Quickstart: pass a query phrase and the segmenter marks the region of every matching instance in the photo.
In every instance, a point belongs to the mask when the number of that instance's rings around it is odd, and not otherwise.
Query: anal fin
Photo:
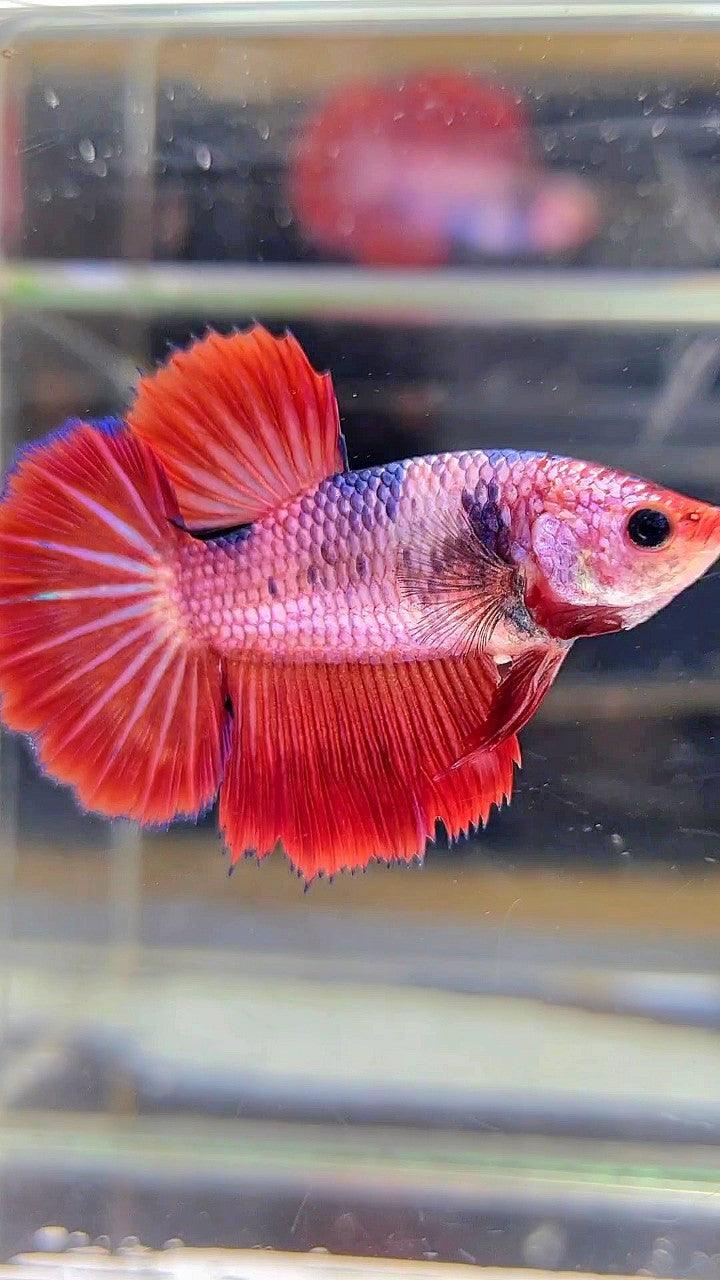
[[[366,866],[371,859],[410,861],[422,855],[440,820],[452,838],[488,818],[491,808],[510,796],[514,763],[520,759],[514,734],[456,769],[451,766],[468,753],[490,711],[501,680],[495,665],[482,654],[460,659],[388,664],[229,664],[228,686],[234,709],[232,744],[220,798],[220,822],[234,861],[247,851],[264,857],[280,840],[290,860],[308,881],[318,874]]]

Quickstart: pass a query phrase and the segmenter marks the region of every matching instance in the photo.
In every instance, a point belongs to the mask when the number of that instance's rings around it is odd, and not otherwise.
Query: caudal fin
[[[217,792],[223,768],[225,711],[219,660],[194,639],[174,594],[175,564],[183,535],[170,521],[178,512],[172,492],[149,448],[125,429],[79,424],[24,452],[10,479],[0,509],[0,710],[7,727],[32,734],[41,763],[51,776],[73,787],[82,806],[109,816],[124,816],[148,823],[163,823],[178,815],[194,815],[210,804]]]

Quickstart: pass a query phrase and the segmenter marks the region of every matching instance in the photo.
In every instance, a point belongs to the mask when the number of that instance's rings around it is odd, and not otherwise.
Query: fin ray
[[[239,661],[228,665],[228,685],[234,709],[230,755],[220,797],[220,823],[234,860],[248,850],[262,857],[281,841],[291,861],[309,881],[318,873],[365,866],[373,858],[408,861],[421,857],[439,819],[453,839],[472,825],[486,822],[492,807],[510,796],[514,764],[520,759],[513,732],[491,749],[451,769],[470,749],[489,716],[501,682],[496,666],[482,654],[464,658],[411,663],[346,664],[255,664]]]
[[[345,467],[337,407],[329,375],[316,374],[298,343],[288,334],[279,340],[259,325],[246,332],[223,336],[213,332],[186,350],[175,352],[165,366],[140,381],[136,399],[128,416],[128,427],[154,451],[173,485],[185,525],[189,530],[230,527],[255,521]]]
[[[77,424],[21,457],[0,507],[0,690],[3,718],[10,728],[32,734],[40,762],[52,777],[71,785],[85,809],[157,824],[200,812],[214,800],[222,774],[226,733],[220,660],[189,632],[172,594],[173,568],[181,541],[191,539],[173,524],[178,509],[152,452],[125,430],[110,434],[88,424]]]

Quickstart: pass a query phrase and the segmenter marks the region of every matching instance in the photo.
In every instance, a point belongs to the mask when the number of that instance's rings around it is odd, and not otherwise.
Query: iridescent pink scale
[[[441,638],[417,641],[418,607],[401,591],[397,570],[400,558],[425,511],[438,511],[444,502],[451,511],[460,511],[464,493],[481,509],[494,485],[497,504],[518,558],[525,556],[538,470],[547,460],[543,454],[489,454],[479,452],[438,455],[336,476],[253,525],[248,532],[182,548],[179,598],[206,640],[227,656],[253,655],[322,662],[412,660],[444,656]]]

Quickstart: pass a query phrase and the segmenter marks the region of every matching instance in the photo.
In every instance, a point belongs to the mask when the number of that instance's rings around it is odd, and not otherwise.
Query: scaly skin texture
[[[442,641],[416,637],[422,611],[399,581],[398,568],[413,569],[414,544],[424,515],[446,508],[453,513],[461,512],[464,493],[481,520],[484,513],[493,542],[506,529],[510,553],[519,560],[528,552],[531,515],[539,506],[538,467],[544,455],[465,453],[415,459],[335,476],[241,534],[184,546],[179,595],[197,633],[226,656],[254,655],[308,661],[419,659],[443,655]]]
[[[700,558],[711,564],[716,550],[718,512],[699,503],[687,516],[687,499],[682,499],[677,549],[664,548],[661,556],[631,547],[624,532],[628,514],[635,508],[658,503],[671,510],[675,496],[644,482],[595,465],[544,454],[478,451],[441,454],[335,476],[248,528],[212,542],[186,541],[182,548],[176,598],[193,634],[225,656],[249,656],[314,662],[412,660],[444,656],[453,650],[444,629],[422,628],[423,606],[403,582],[403,574],[442,576],[445,566],[436,548],[428,564],[421,547],[428,533],[465,513],[482,546],[519,570],[536,631],[531,635],[503,622],[494,628],[487,650],[498,662],[549,635],[566,640],[593,630],[589,624],[555,623],[556,606],[613,610],[598,630],[634,625],[654,612],[697,575]]]

